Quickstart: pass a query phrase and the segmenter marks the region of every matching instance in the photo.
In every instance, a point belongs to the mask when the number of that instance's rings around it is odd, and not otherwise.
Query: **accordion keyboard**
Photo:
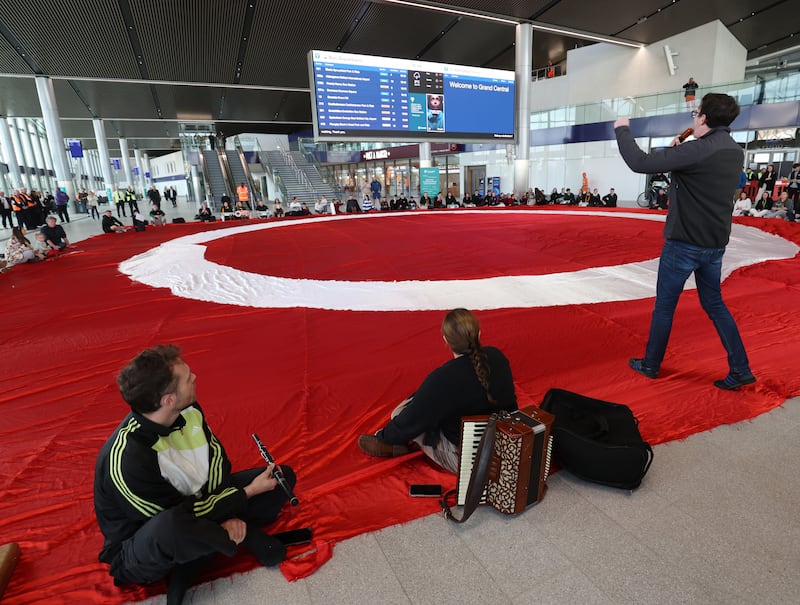
[[[467,490],[479,444],[488,423],[488,417],[481,421],[464,420],[462,427],[461,443],[459,457],[460,462],[457,488],[456,505],[463,506],[466,501]],[[485,489],[480,501],[481,505],[485,503]]]

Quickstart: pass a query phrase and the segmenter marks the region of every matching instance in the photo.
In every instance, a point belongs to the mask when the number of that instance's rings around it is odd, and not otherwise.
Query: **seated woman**
[[[408,443],[414,441],[429,458],[448,471],[457,472],[461,425],[461,417],[488,414],[501,410],[513,411],[518,409],[512,374],[508,360],[498,348],[482,347],[479,340],[480,331],[479,322],[473,313],[466,309],[460,308],[449,312],[444,319],[441,330],[444,339],[453,355],[452,359],[429,374],[415,392],[394,410],[388,423],[374,435],[361,435],[358,441],[359,447],[370,456],[391,457],[409,453]]]
[[[750,216],[752,208],[752,202],[743,190],[739,195],[739,199],[735,202],[732,214],[734,216]]]
[[[236,205],[236,209],[234,213],[236,217],[242,219],[246,219],[250,217],[250,212],[243,201],[238,201]]]
[[[10,267],[14,265],[29,262],[34,262],[38,260],[44,260],[44,256],[35,252],[31,244],[20,227],[12,227],[12,234],[6,244],[5,259],[7,263],[6,267]]]
[[[198,219],[202,222],[211,222],[215,221],[215,217],[205,201],[203,201],[199,210],[198,215]]]
[[[282,217],[284,214],[284,210],[282,206],[281,202],[279,198],[276,198],[274,202],[273,209],[273,213],[275,217]]]

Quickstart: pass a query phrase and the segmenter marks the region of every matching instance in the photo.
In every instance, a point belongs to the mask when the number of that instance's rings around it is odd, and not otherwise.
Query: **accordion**
[[[549,473],[552,447],[551,430],[554,418],[551,414],[531,406],[498,418],[492,463],[481,504],[489,504],[504,514],[515,514],[521,512],[528,506],[542,500],[547,489],[546,480]],[[461,444],[459,455],[459,469],[456,493],[456,505],[464,505],[476,454],[488,420],[488,416],[471,416],[462,418]]]

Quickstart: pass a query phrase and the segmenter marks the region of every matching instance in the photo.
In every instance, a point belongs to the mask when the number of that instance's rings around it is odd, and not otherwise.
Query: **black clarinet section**
[[[262,456],[267,463],[274,465],[272,474],[287,496],[288,500],[292,506],[296,506],[299,504],[299,500],[294,494],[291,487],[286,480],[280,468],[276,463],[266,448],[260,440],[257,434],[253,433],[252,436]]]

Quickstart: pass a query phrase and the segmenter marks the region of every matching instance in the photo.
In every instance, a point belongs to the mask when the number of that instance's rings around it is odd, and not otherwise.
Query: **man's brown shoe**
[[[394,457],[407,454],[410,450],[408,446],[404,445],[393,445],[384,443],[373,435],[361,435],[358,440],[358,444],[361,450],[368,455],[378,457]]]

